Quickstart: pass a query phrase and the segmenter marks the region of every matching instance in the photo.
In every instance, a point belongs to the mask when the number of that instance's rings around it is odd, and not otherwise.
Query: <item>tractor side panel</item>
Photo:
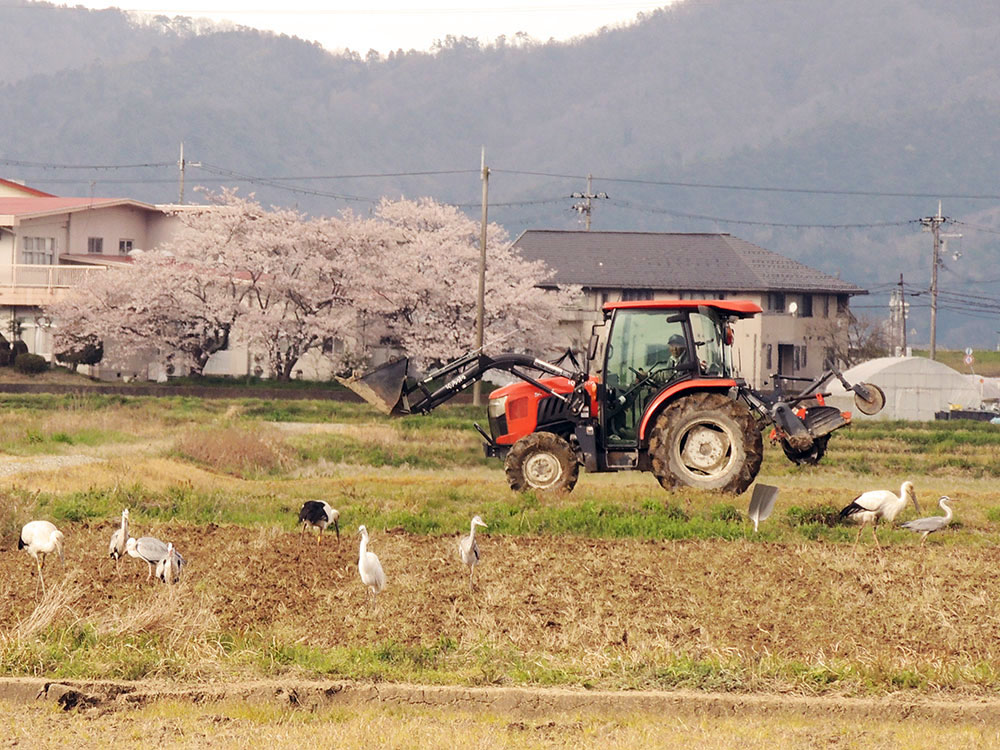
[[[521,438],[536,431],[540,427],[544,429],[547,423],[562,422],[563,402],[536,388],[531,383],[519,382],[498,389],[490,393],[489,399],[507,397],[505,411],[507,433],[496,437],[496,442],[501,445],[512,445]],[[555,377],[538,380],[558,394],[569,394],[573,392],[573,383],[565,378]],[[596,388],[592,382],[588,382],[585,387],[591,398],[592,413],[597,413]]]

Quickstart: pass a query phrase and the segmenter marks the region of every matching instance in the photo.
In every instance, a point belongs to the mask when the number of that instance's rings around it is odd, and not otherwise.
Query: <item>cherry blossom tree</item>
[[[398,347],[422,365],[447,360],[474,347],[479,258],[479,224],[453,207],[426,200],[383,201],[372,215],[311,219],[287,208],[266,210],[253,200],[225,190],[206,205],[180,208],[176,214],[183,227],[172,241],[134,258],[132,263],[92,275],[68,297],[45,311],[57,324],[55,339],[58,350],[76,350],[105,341],[105,359],[112,364],[140,351],[153,351],[163,360],[177,357],[195,374],[201,374],[211,355],[237,340],[264,351],[272,374],[287,380],[301,356],[321,348],[337,368],[363,364],[374,346]],[[510,246],[504,229],[493,223],[488,227],[484,338],[494,348],[527,350],[543,357],[558,342],[557,313],[576,290],[542,290],[549,273],[544,264],[524,261]]]
[[[349,216],[354,247],[365,247],[358,255],[350,286],[355,307],[364,318],[384,321],[384,338],[422,364],[451,359],[475,347],[475,339],[480,251],[480,224],[456,208],[428,200],[382,201],[372,219],[362,221]],[[484,340],[490,349],[528,350],[541,355],[562,343],[556,324],[559,308],[569,303],[578,289],[548,290],[539,287],[552,275],[544,263],[525,261],[510,245],[506,231],[496,223],[487,225],[487,267],[484,309]]]
[[[66,298],[47,307],[44,313],[56,323],[54,342],[56,349],[75,350],[95,341],[105,342],[105,360],[112,364],[122,365],[139,353],[156,352],[162,360],[175,359],[188,366],[193,374],[201,374],[211,354],[226,348],[239,309],[228,295],[227,279],[163,252],[147,252],[135,258],[132,263],[90,274],[85,283],[73,289]]]
[[[251,198],[241,198],[232,191],[225,191],[210,205],[184,209],[179,215],[185,230],[165,248],[177,257],[187,259],[213,274],[229,280],[228,294],[234,305],[240,337],[247,343],[264,351],[271,371],[278,379],[288,379],[300,358],[344,331],[354,317],[343,295],[343,266],[348,255],[342,242],[342,222],[307,218],[299,212],[285,209],[265,210]]]

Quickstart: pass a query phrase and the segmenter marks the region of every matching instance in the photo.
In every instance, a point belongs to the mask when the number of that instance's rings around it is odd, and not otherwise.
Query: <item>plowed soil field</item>
[[[630,668],[649,683],[633,687],[671,687],[668,668],[677,658],[710,659],[742,667],[746,673],[721,689],[786,689],[765,667],[775,659],[819,671],[841,663],[876,672],[913,671],[933,664],[940,675],[1000,661],[1000,552],[993,548],[899,545],[879,551],[868,545],[774,545],[744,541],[656,542],[481,535],[482,560],[473,589],[456,553],[457,536],[430,537],[372,528],[371,548],[381,558],[389,583],[372,608],[356,570],[357,535],[325,533],[320,543],[294,532],[226,526],[165,525],[132,531],[133,535],[151,534],[175,544],[188,561],[183,581],[173,588],[147,579],[146,563],[126,557],[117,576],[105,550],[114,525],[66,525],[66,564],[51,558],[45,568],[52,623],[85,622],[97,630],[127,633],[179,629],[188,633],[273,634],[277,641],[327,649],[391,643],[406,647],[429,647],[447,640],[463,655],[462,680],[491,685],[490,654],[505,653],[553,665],[564,684],[622,687]],[[10,547],[0,553],[0,633],[29,629],[38,599],[30,557]],[[975,680],[956,679],[961,691],[976,693]],[[170,677],[170,664],[155,668],[156,677]],[[219,677],[217,666],[206,668],[205,677]]]

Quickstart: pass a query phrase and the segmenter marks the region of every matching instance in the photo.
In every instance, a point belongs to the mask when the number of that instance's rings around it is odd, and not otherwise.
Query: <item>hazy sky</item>
[[[371,0],[345,2],[338,0],[287,0],[283,3],[254,0],[127,0],[118,8],[171,16],[179,15],[232,21],[237,24],[284,33],[320,43],[332,51],[348,48],[363,54],[372,48],[385,53],[398,48],[428,50],[435,41],[448,35],[476,37],[483,41],[491,41],[502,34],[511,37],[521,30],[541,42],[552,38],[563,40],[595,31],[603,26],[612,26],[633,21],[638,13],[651,11],[668,4],[672,0],[656,0],[652,2],[601,0]],[[90,8],[109,8],[108,2],[83,0],[80,4]]]

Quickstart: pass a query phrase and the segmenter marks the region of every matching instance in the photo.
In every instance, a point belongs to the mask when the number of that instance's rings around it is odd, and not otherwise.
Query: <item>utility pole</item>
[[[482,204],[481,214],[480,253],[476,327],[476,350],[481,353],[484,345],[484,311],[486,256],[488,209],[488,191],[489,169],[486,165],[485,156],[485,146],[482,146],[481,158]],[[473,386],[473,404],[477,406],[481,404],[481,381],[477,379]]]
[[[900,306],[902,329],[902,355],[906,356],[907,345],[906,316],[905,287],[904,289],[903,273],[900,273],[900,279],[899,283],[900,289]]]
[[[183,141],[180,144],[180,152],[178,164],[179,170],[179,193],[178,204],[183,205],[184,201],[185,164],[184,153],[184,146]]]
[[[587,179],[587,188],[586,193],[574,192],[569,197],[580,199],[584,199],[585,202],[575,204],[572,208],[578,212],[585,215],[585,222],[586,232],[591,230],[592,199],[605,199],[609,198],[608,194],[604,192],[594,194],[592,191],[592,174],[588,174]]]
[[[940,248],[941,244],[940,229],[941,224],[949,220],[941,214],[941,202],[939,201],[938,213],[934,216],[926,217],[920,220],[924,231],[932,232],[933,240],[933,248],[930,291],[931,295],[930,331],[929,356],[931,360],[936,360],[936,332],[938,288],[938,272],[940,261]]]
[[[182,141],[180,144],[180,151],[178,163],[179,171],[179,190],[178,203],[184,205],[185,171],[187,165],[198,167],[202,166],[200,162],[186,162],[184,155],[184,145]]]

